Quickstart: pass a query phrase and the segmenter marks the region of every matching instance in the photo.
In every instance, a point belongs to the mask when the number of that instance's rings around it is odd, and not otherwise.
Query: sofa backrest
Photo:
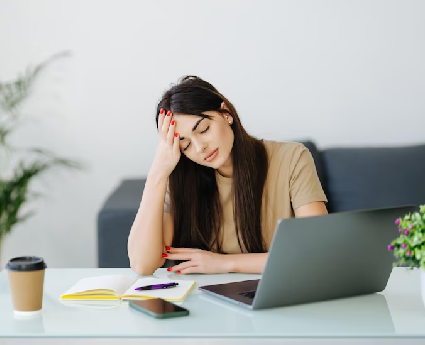
[[[417,207],[425,203],[425,145],[417,145],[413,146],[392,147],[344,148],[334,148],[323,150],[321,156],[325,174],[326,191],[329,201],[327,209],[331,212],[338,212],[374,208],[388,207],[412,204]]]

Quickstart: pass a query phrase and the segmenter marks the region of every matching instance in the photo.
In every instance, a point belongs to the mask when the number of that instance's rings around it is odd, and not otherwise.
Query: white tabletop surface
[[[178,279],[196,280],[197,284],[181,305],[190,310],[190,316],[170,319],[158,320],[129,308],[128,302],[95,306],[85,305],[65,305],[58,299],[61,294],[82,278],[108,274],[124,274],[137,276],[129,269],[49,269],[46,272],[42,315],[38,318],[23,320],[14,317],[7,275],[7,271],[0,272],[0,337],[44,337],[157,338],[327,338],[422,338],[425,342],[425,309],[420,294],[420,277],[418,270],[409,270],[405,268],[394,268],[386,289],[381,293],[337,300],[257,311],[251,311],[204,294],[198,290],[198,286],[210,284],[259,278],[259,275],[234,274],[178,276]],[[155,272],[155,276],[163,278],[170,274],[164,269],[160,269]]]

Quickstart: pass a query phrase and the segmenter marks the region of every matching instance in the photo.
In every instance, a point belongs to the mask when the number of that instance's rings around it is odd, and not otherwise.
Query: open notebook
[[[63,300],[121,300],[139,299],[160,298],[171,301],[182,301],[196,283],[194,281],[182,280],[162,279],[150,277],[144,278],[138,278],[122,275],[106,275],[82,279],[59,297]],[[171,282],[176,282],[180,285],[172,288],[156,290],[144,290],[140,291],[134,289],[137,287],[158,284],[170,283]]]

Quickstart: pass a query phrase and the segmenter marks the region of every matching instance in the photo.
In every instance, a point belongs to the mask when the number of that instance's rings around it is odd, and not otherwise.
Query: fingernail
[[[179,134],[177,133],[175,133],[175,137],[178,137]]]
[[[165,248],[167,251],[170,250],[170,246],[165,246]]]
[[[164,109],[162,107],[160,110],[160,114],[163,114],[164,113]]]
[[[175,121],[173,119],[171,122],[171,125],[174,125]]]
[[[179,274],[181,274],[181,271],[179,270],[176,272]]]
[[[167,113],[167,116],[170,116],[171,114],[171,112],[169,110]]]
[[[164,258],[166,258],[168,255],[169,254],[163,253],[162,256]]]
[[[173,269],[170,267],[166,269],[168,270],[166,271],[171,271]]]

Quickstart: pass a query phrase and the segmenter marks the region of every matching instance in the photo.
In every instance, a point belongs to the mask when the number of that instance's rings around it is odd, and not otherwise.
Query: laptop
[[[283,219],[278,221],[261,279],[204,286],[198,288],[203,292],[250,309],[261,309],[315,302],[374,293],[385,290],[395,259],[392,252],[388,251],[388,245],[399,235],[395,219],[416,211],[416,206],[405,206],[345,212],[302,218]]]

